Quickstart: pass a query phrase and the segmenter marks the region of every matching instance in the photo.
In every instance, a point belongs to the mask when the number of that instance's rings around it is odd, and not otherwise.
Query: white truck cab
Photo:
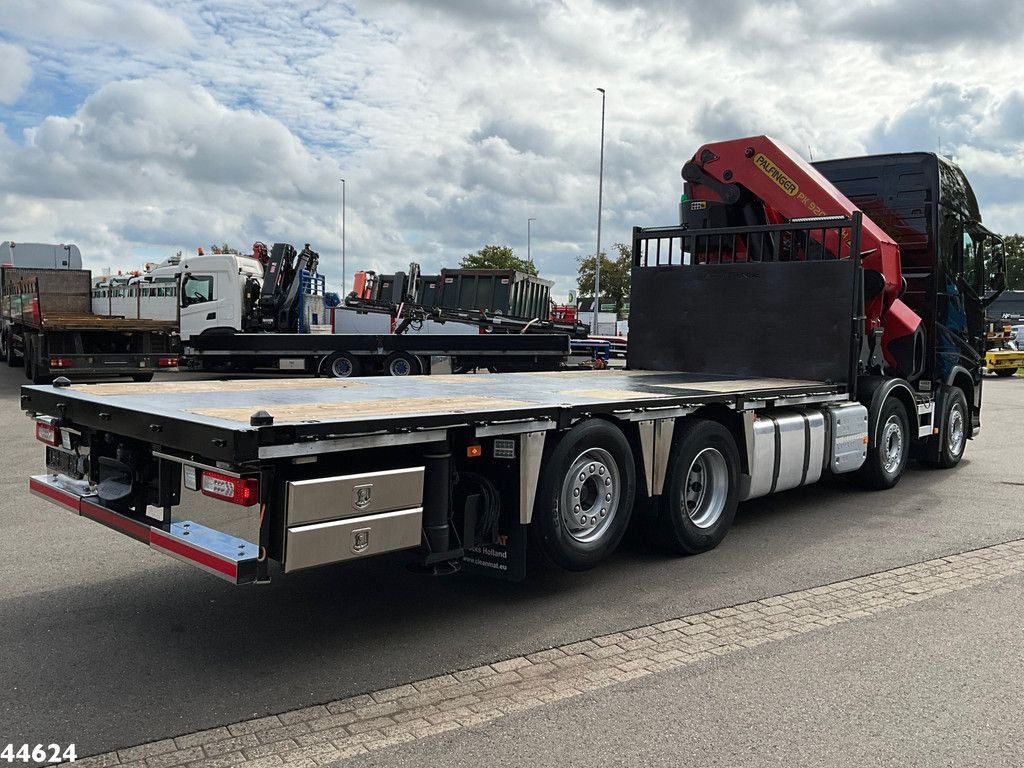
[[[183,342],[210,329],[223,329],[242,330],[242,320],[245,309],[245,292],[247,283],[252,279],[261,286],[263,279],[263,266],[259,261],[251,257],[232,254],[209,254],[185,258],[178,264],[179,282],[180,336]]]

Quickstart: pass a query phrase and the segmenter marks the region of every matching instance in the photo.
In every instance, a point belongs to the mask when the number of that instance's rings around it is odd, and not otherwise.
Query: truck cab
[[[812,165],[899,244],[904,284],[900,297],[923,321],[925,344],[925,369],[918,386],[959,386],[969,396],[974,429],[978,428],[981,408],[981,376],[985,353],[984,309],[1001,286],[1002,239],[981,225],[981,216],[975,194],[961,169],[934,153],[919,152],[879,155],[823,161]]]
[[[183,259],[178,267],[179,283],[180,338],[184,341],[212,330],[244,331],[248,303],[245,294],[255,286],[257,293],[263,278],[263,267],[257,259],[233,254],[209,254]]]

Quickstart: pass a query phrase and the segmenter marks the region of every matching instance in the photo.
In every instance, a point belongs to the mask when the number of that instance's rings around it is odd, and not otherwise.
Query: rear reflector
[[[209,471],[203,471],[201,481],[201,491],[204,495],[244,506],[250,506],[257,503],[259,495],[258,481],[253,478],[236,478]]]
[[[36,439],[50,446],[57,446],[59,442],[59,428],[50,422],[36,421]]]
[[[63,369],[73,367],[73,360],[66,358],[50,358],[49,365],[51,369]]]
[[[178,364],[178,359],[175,357],[160,357],[157,362],[158,367],[176,367]]]

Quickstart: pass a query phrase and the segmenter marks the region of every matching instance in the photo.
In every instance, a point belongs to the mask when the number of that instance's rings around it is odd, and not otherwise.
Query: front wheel
[[[960,462],[966,447],[966,443],[969,432],[970,417],[965,394],[959,387],[953,387],[948,390],[944,399],[944,407],[942,415],[942,432],[940,436],[941,442],[936,466],[944,468],[952,468]]]
[[[538,485],[533,526],[545,554],[556,564],[569,570],[579,571],[591,569],[615,551],[628,526],[635,494],[635,464],[628,441],[618,428],[605,421],[595,419],[577,424],[564,435],[545,460]]]
[[[667,486],[660,500],[659,525],[667,541],[681,554],[697,554],[714,548],[724,539],[733,522],[738,502],[738,482],[740,470],[739,453],[731,433],[717,422],[699,419],[688,424],[675,445],[669,462]]]
[[[868,451],[866,461],[857,472],[857,476],[861,483],[870,488],[881,490],[889,489],[897,484],[907,465],[910,445],[909,424],[906,411],[901,402],[894,397],[890,397],[883,404],[880,410],[876,432],[877,439],[872,441]]]

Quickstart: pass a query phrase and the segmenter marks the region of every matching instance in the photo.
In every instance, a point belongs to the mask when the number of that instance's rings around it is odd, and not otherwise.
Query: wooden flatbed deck
[[[845,384],[785,379],[749,379],[699,374],[612,370],[532,373],[479,374],[401,378],[213,380],[146,384],[89,384],[66,387],[24,386],[22,408],[55,416],[59,403],[70,421],[222,460],[239,462],[257,460],[262,448],[379,433],[408,433],[420,430],[542,419],[564,424],[584,414],[615,414],[718,403],[741,408],[772,402],[821,402],[845,398]],[[262,410],[273,417],[273,425],[250,426],[250,417]]]
[[[57,313],[43,312],[41,328],[47,330],[87,331],[92,330],[121,331],[169,331],[175,329],[178,324],[174,321],[169,321],[146,319],[137,319],[98,315],[89,313],[65,312]]]

